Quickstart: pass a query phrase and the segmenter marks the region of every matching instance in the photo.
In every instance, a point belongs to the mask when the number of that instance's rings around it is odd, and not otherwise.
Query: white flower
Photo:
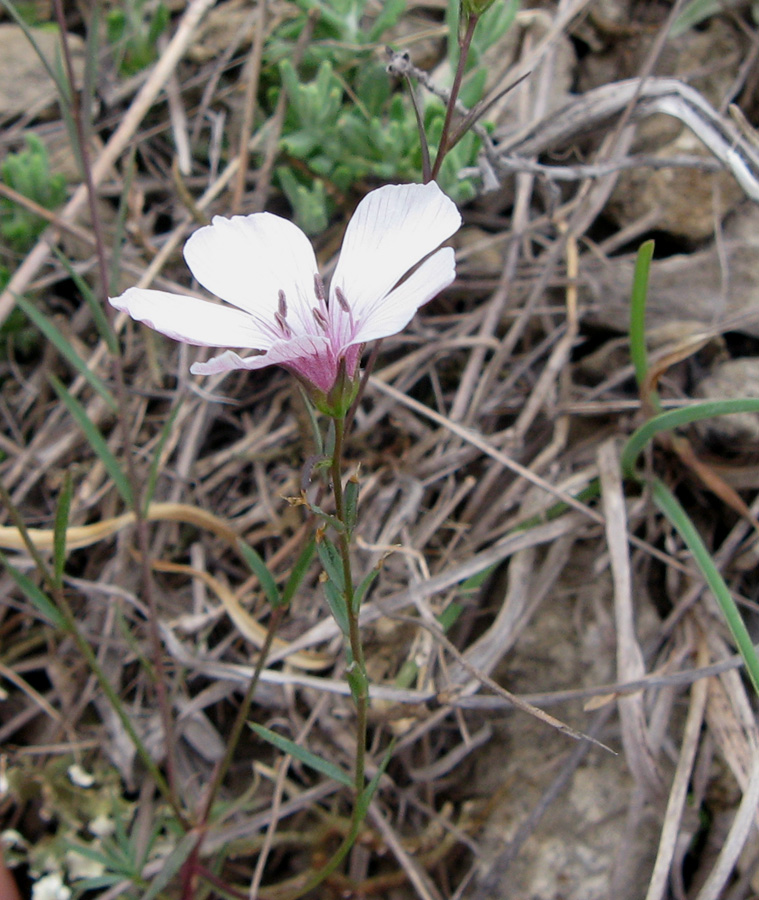
[[[235,347],[255,351],[243,357],[230,350],[190,369],[195,374],[207,375],[235,369],[254,369],[281,364],[326,394],[333,388],[342,362],[349,380],[355,376],[364,343],[397,333],[406,326],[418,309],[451,283],[456,275],[453,249],[436,249],[460,227],[461,218],[454,204],[434,182],[424,185],[387,185],[364,196],[347,228],[341,252],[327,298],[318,270],[313,249],[305,234],[291,222],[269,213],[215,219],[190,236],[184,248],[185,260],[198,282],[232,307],[166,292],[133,288],[110,301],[113,306],[175,340],[208,347]],[[417,262],[422,264],[402,281]]]
[[[86,771],[80,764],[73,764],[67,768],[67,772],[72,783],[80,787],[87,788],[91,787],[95,782],[94,776]]]
[[[32,900],[69,900],[71,893],[71,889],[64,885],[60,873],[53,873],[44,876],[38,879],[32,888]]]

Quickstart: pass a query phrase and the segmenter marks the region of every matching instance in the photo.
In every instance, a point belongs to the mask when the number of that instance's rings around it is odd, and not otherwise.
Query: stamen
[[[316,308],[312,308],[312,313],[317,324],[321,328],[326,332],[327,332],[329,328],[329,324],[324,314],[320,310]]]
[[[314,288],[316,297],[322,306],[326,303],[326,295],[323,281],[317,272],[314,276]]]
[[[281,288],[278,292],[279,314],[284,320],[287,315],[287,306],[286,297],[284,292]]]
[[[275,314],[275,319],[281,330],[287,338],[292,337],[292,333],[290,328],[284,316],[281,312],[277,311]]]
[[[344,312],[349,313],[351,312],[350,306],[341,288],[336,286],[335,291],[335,295],[341,308],[342,308]]]

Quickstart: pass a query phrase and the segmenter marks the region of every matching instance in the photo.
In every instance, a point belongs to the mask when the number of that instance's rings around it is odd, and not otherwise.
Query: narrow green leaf
[[[324,454],[324,450],[322,437],[317,418],[316,411],[308,396],[299,384],[300,393],[302,397],[306,412],[308,416],[315,447],[316,451],[315,456],[320,456]]]
[[[721,13],[724,8],[721,0],[693,0],[686,4],[670,27],[668,39],[673,39],[680,36],[709,17]]]
[[[307,503],[306,505],[310,512],[317,516],[341,534],[346,532],[346,525],[334,515],[328,513],[318,506],[312,503]]]
[[[620,457],[621,468],[625,477],[633,477],[637,458],[644,448],[658,433],[668,431],[698,421],[722,415],[750,412],[759,412],[759,398],[740,398],[742,399],[708,401],[664,412],[651,418],[636,430],[627,440]]]
[[[128,507],[133,508],[134,503],[131,485],[117,460],[100,431],[89,418],[85,409],[82,405],[52,373],[48,378],[54,389],[72,416],[77,422],[87,438],[92,448],[103,464]]]
[[[100,394],[114,413],[118,412],[118,405],[115,399],[101,378],[87,366],[52,320],[46,316],[24,297],[17,296],[16,303],[40,331],[56,348],[61,354],[87,381],[94,390]]]
[[[354,592],[353,601],[353,608],[354,614],[358,612],[369,588],[379,574],[379,569],[375,567],[364,577]]]
[[[445,607],[443,611],[436,616],[441,629],[446,634],[459,618],[464,610],[464,606],[456,601],[452,601]]]
[[[340,553],[334,543],[324,536],[317,544],[317,551],[320,559],[329,579],[341,593],[345,593],[345,578],[342,559]]]
[[[349,531],[352,531],[355,527],[357,519],[357,513],[359,494],[359,482],[357,476],[351,476],[348,480],[345,487],[344,496],[345,522]]]
[[[393,737],[375,774],[371,781],[362,792],[356,801],[357,817],[359,820],[363,820],[367,814],[370,803],[375,794],[381,778],[385,772],[394,752],[397,739]]]
[[[5,554],[0,551],[0,560],[20,589],[44,619],[54,626],[62,630],[67,630],[67,624],[65,619],[51,599],[27,576],[10,563]]]
[[[64,477],[63,485],[58,499],[54,527],[54,578],[58,587],[62,588],[62,579],[66,558],[66,540],[72,493],[73,492],[71,474],[67,471]]]
[[[642,390],[648,371],[648,363],[645,332],[645,319],[650,265],[654,250],[654,241],[650,240],[643,243],[639,249],[636,260],[631,297],[629,336],[631,357],[635,371],[638,387]]]
[[[344,596],[330,580],[323,583],[326,597],[331,612],[342,632],[347,637],[350,633],[350,626],[348,617],[346,601]]]
[[[249,567],[258,579],[271,605],[275,608],[283,604],[282,598],[274,578],[260,554],[240,537],[237,543],[240,552]]]
[[[93,321],[100,337],[104,340],[110,352],[114,356],[118,354],[120,349],[118,339],[111,326],[102,304],[97,297],[88,283],[72,265],[65,255],[56,248],[53,248],[57,258],[64,267],[89,307],[93,317]]]
[[[314,555],[316,548],[315,540],[312,539],[306,544],[294,565],[282,592],[282,603],[287,606],[291,601],[303,580],[307,572]]]
[[[679,502],[659,478],[653,480],[652,491],[654,500],[661,511],[675,527],[693,555],[694,561],[704,576],[716,599],[723,613],[736,645],[745,663],[747,671],[758,697],[759,695],[759,659],[740,612],[721,574],[693,523]]]
[[[265,727],[255,723],[249,725],[257,735],[285,753],[293,757],[312,769],[348,787],[353,787],[353,780],[351,775],[333,763],[325,760],[289,739]]]
[[[141,900],[154,900],[168,885],[192,852],[199,840],[197,833],[189,831],[180,841],[164,861],[160,872],[155,878],[148,889],[142,896]]]
[[[125,880],[123,875],[119,873],[109,875],[87,877],[81,880],[77,880],[76,885],[77,891],[81,894],[102,888],[107,888]]]

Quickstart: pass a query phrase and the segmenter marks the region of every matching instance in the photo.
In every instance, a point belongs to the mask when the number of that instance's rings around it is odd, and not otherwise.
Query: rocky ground
[[[399,740],[350,862],[312,896],[505,900],[739,900],[759,895],[755,698],[717,604],[670,521],[657,510],[645,485],[621,482],[619,458],[623,441],[650,415],[636,386],[627,337],[635,251],[646,238],[656,239],[647,306],[647,342],[659,396],[666,409],[699,400],[759,396],[759,153],[756,130],[759,39],[751,5],[563,0],[518,9],[510,26],[477,60],[488,93],[524,79],[486,110],[490,148],[461,161],[463,227],[455,238],[458,280],[399,336],[385,341],[355,419],[347,456],[363,479],[355,567],[366,573],[389,551],[367,603],[364,633],[374,693],[369,753],[375,767],[392,736]],[[356,49],[320,32],[319,14],[288,3],[251,4],[229,0],[213,5],[172,3],[156,55],[128,75],[103,43],[93,52],[85,9],[67,9],[71,70],[79,86],[93,85],[89,162],[100,187],[88,209],[72,141],[51,77],[10,15],[0,20],[0,156],[19,154],[29,131],[39,138],[66,189],[47,216],[54,228],[23,246],[3,231],[2,457],[5,503],[30,529],[52,528],[68,472],[71,477],[70,546],[62,585],[80,628],[159,765],[172,756],[187,808],[197,808],[220,756],[268,617],[267,603],[233,543],[242,534],[283,581],[305,534],[302,515],[283,499],[298,493],[307,445],[303,402],[284,371],[199,381],[187,375],[195,352],[118,320],[129,408],[117,415],[66,354],[12,307],[18,293],[31,298],[82,362],[112,387],[115,375],[81,283],[98,293],[96,236],[103,236],[115,291],[139,282],[171,290],[190,285],[179,251],[186,235],[211,215],[262,210],[320,218],[323,208],[292,200],[284,167],[326,198],[327,224],[312,228],[320,262],[328,266],[358,198],[382,181],[413,180],[403,158],[383,176],[378,165],[347,186],[312,153],[299,156],[291,112],[277,110],[275,46],[288,46],[296,66],[305,46],[385,65],[387,43],[438,85],[447,84],[445,2],[411,3],[387,32]],[[0,595],[0,829],[22,893],[45,876],[76,886],[115,871],[87,896],[142,896],[179,842],[177,828],[74,641],[6,569]],[[270,820],[278,822],[257,896],[287,897],[297,874],[319,866],[347,827],[347,794],[296,760],[287,769],[268,746],[245,735],[203,847],[203,865],[246,897]],[[747,413],[698,423],[652,445],[644,466],[672,488],[697,528],[755,633],[758,418]],[[253,717],[350,770],[353,711],[345,692],[345,663],[314,569],[293,602],[254,700]],[[157,473],[149,548],[174,742],[157,710],[146,601],[134,533],[112,473],[51,385],[51,373],[67,385],[118,460],[126,460],[119,420],[126,421],[138,481]],[[0,541],[21,576],[44,585],[8,511]],[[142,855],[136,873],[101,852],[116,819]],[[513,704],[513,694],[594,740],[579,740]],[[38,27],[38,48],[53,69],[62,64],[55,29]],[[366,22],[376,21],[381,4],[367,3]],[[43,1],[37,25],[55,21]]]

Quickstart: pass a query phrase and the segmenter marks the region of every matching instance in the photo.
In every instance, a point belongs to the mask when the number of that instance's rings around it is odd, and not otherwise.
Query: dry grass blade
[[[191,0],[173,37],[153,71],[93,166],[92,173],[93,184],[97,185],[104,179],[133,137],[162,87],[166,84],[186,50],[200,21],[213,4],[213,0]],[[16,271],[0,296],[0,322],[4,322],[15,302],[15,297],[24,293],[28,286],[48,257],[50,248],[47,238],[43,237]],[[67,203],[59,218],[66,222],[72,221],[87,202],[87,188],[82,184]]]
[[[620,467],[614,441],[608,441],[601,446],[598,453],[603,505],[606,522],[606,536],[614,585],[614,601],[617,645],[617,673],[619,680],[635,680],[641,678],[645,672],[642,652],[638,642],[634,621],[632,582],[627,535],[628,528]],[[642,694],[618,698],[623,741],[626,759],[640,786],[646,789],[653,798],[659,796],[663,789],[663,777],[650,742]]]
[[[708,692],[708,682],[703,680],[696,683],[693,687],[677,765],[669,795],[657,855],[645,900],[662,900],[666,895],[671,875],[671,868],[675,853],[693,767],[700,741]],[[702,665],[708,657],[702,641],[699,651],[699,661]]]

